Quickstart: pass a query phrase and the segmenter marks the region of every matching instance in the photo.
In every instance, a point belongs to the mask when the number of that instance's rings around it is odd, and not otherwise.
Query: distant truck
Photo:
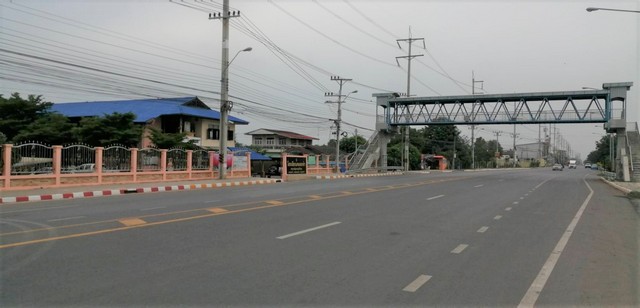
[[[569,162],[568,167],[569,165],[569,169],[576,169],[577,167],[577,160],[575,159],[570,159]]]

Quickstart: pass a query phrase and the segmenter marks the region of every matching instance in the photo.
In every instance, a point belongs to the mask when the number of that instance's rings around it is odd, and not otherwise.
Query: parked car
[[[562,164],[559,164],[557,163],[553,165],[552,168],[553,171],[563,171],[564,167]]]
[[[596,164],[592,164],[591,166],[591,170],[598,170],[598,165]]]
[[[584,167],[585,165],[585,168],[589,168],[587,169],[591,168],[592,165],[589,163],[585,163]]]
[[[271,166],[270,166],[266,173],[266,176],[270,178],[272,176],[281,176],[282,168],[281,166],[273,165]]]

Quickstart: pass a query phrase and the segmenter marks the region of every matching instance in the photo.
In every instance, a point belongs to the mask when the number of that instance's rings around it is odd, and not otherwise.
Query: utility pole
[[[408,56],[400,56],[396,57],[396,61],[399,65],[398,58],[407,58],[408,63],[407,72],[407,97],[410,97],[410,89],[411,67],[411,60],[415,57],[424,56],[423,54],[417,55],[412,55],[412,42],[420,40],[423,42],[423,46],[426,50],[426,45],[424,42],[424,38],[411,38],[411,32],[410,37],[406,39],[398,39],[396,40],[399,47],[401,50],[400,41],[408,42]],[[403,157],[402,164],[403,162],[404,171],[409,171],[409,138],[410,126],[406,125],[404,132],[404,148]],[[408,109],[405,111],[408,112]]]
[[[516,136],[519,134],[516,134],[516,124],[514,124],[513,139],[513,167],[517,166],[516,165],[517,156],[516,151]]]
[[[471,125],[472,135],[472,140],[471,144],[472,148],[472,169],[475,169],[475,138],[474,134],[475,130],[475,125],[473,124]],[[472,95],[475,95],[475,86],[476,82],[481,84],[480,89],[483,89],[483,81],[480,80],[476,81],[474,76],[474,72],[472,69]],[[476,103],[472,104],[472,116],[469,120],[474,121],[475,119],[475,104]]]
[[[327,101],[326,103],[337,103],[338,105],[337,119],[334,122],[336,126],[336,145],[335,153],[336,169],[336,173],[340,173],[340,165],[339,167],[340,162],[339,155],[340,157],[339,148],[340,136],[341,114],[341,105],[343,102],[342,88],[345,83],[352,80],[347,78],[342,78],[338,76],[331,76],[331,80],[337,81],[339,85],[339,91],[338,95],[333,94],[333,92],[329,92],[325,93],[325,96],[338,97],[338,102]],[[358,90],[350,92],[349,94],[358,92],[356,91]]]
[[[232,108],[232,104],[228,99],[228,78],[229,56],[229,17],[240,17],[240,12],[229,12],[229,0],[223,0],[223,6],[222,13],[214,14],[209,14],[209,19],[222,19],[222,50],[221,73],[220,118],[219,131],[220,144],[219,155],[219,179],[225,179],[226,175],[226,171],[225,156],[227,148],[227,140],[228,130],[227,125],[229,112]]]
[[[496,148],[495,155],[494,155],[496,159],[496,164],[495,168],[497,169],[498,167],[498,163],[499,143],[499,139],[500,133],[498,130],[496,133],[495,131],[496,137]]]

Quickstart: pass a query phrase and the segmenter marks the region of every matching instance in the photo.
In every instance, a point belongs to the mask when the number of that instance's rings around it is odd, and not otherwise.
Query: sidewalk
[[[178,181],[122,184],[112,184],[50,188],[45,188],[37,189],[0,191],[0,204],[11,204],[19,202],[53,200],[85,198],[127,194],[134,193],[145,193],[169,191],[198,189],[267,184],[280,183],[281,179],[259,178],[242,178],[240,179],[226,179],[222,180],[216,179],[184,180]]]

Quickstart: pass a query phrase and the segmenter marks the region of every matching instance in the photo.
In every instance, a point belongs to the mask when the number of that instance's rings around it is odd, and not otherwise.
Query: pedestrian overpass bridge
[[[410,97],[400,97],[395,93],[385,93],[375,94],[377,108],[376,113],[377,120],[375,132],[369,141],[369,145],[363,154],[353,158],[351,165],[356,169],[369,168],[376,159],[380,168],[387,168],[387,160],[386,147],[393,134],[397,133],[400,126],[423,125],[484,125],[507,124],[542,124],[603,123],[608,133],[616,133],[618,137],[618,149],[616,161],[620,166],[619,170],[632,168],[625,132],[626,120],[627,92],[633,84],[632,82],[622,82],[620,83],[604,83],[602,89],[571,91],[523,93],[467,95],[461,96]],[[620,174],[620,178],[628,181],[629,175],[627,171]]]

